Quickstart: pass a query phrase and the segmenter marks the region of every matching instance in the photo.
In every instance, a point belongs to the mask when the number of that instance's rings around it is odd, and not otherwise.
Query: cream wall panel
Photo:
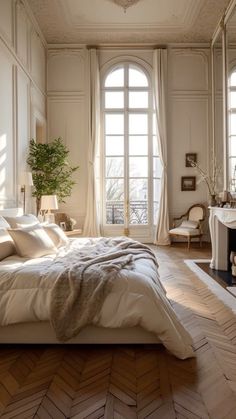
[[[19,175],[26,170],[26,160],[28,153],[28,148],[30,136],[30,117],[29,113],[30,107],[29,95],[30,83],[28,78],[22,70],[18,69],[17,74],[17,109],[17,138],[18,152],[17,154],[18,158],[18,162],[17,166]]]
[[[76,219],[81,227],[86,209],[87,179],[87,160],[88,152],[87,148],[86,123],[86,118],[84,97],[82,96],[75,99],[71,98],[50,98],[48,102],[48,136],[49,140],[61,137],[70,151],[69,156],[69,160],[72,165],[75,166],[79,165],[79,170],[73,175],[76,182],[71,197],[66,199],[66,204],[61,204],[60,209]]]
[[[194,168],[185,167],[185,153],[193,152],[197,154],[198,162],[202,169],[207,170],[208,166],[208,134],[209,130],[208,121],[208,98],[197,98],[188,99],[180,98],[173,98],[172,107],[172,116],[170,122],[171,127],[169,131],[168,169],[170,205],[171,213],[178,215],[185,212],[188,207],[195,203],[207,203],[207,192],[205,183],[197,184],[196,191],[181,191],[181,176],[196,176],[197,182],[201,179]]]
[[[47,68],[48,74],[47,81],[48,79],[48,85],[47,87],[48,93],[53,92],[65,92],[76,93],[84,91],[85,85],[85,58],[86,50],[74,50],[72,49],[64,50],[57,49],[59,50],[50,50],[48,53],[48,64]]]
[[[0,0],[0,33],[10,45],[13,45],[13,4],[12,0]]]
[[[31,40],[30,49],[31,65],[30,63],[31,72],[33,79],[39,88],[44,92],[46,87],[45,84],[46,61],[45,49],[43,44],[39,36],[32,27],[31,30]]]
[[[45,117],[46,115],[46,94],[42,93],[31,84],[31,104],[33,109],[32,111],[33,113],[36,109],[37,111],[37,113],[39,113],[43,116]]]
[[[222,55],[222,51],[220,48],[219,50],[215,49],[214,71],[215,71],[214,75],[215,79],[216,93],[221,95],[222,97],[223,79],[223,74]]]
[[[208,90],[208,82],[209,78],[208,69],[208,59],[209,51],[201,50],[197,50],[191,49],[172,50],[169,56],[169,71],[170,79],[169,77],[171,91],[196,91],[200,92]]]
[[[147,50],[149,51],[141,50],[138,51],[125,49],[120,51],[116,49],[115,50],[111,48],[111,49],[99,51],[99,58],[100,66],[102,67],[110,61],[111,61],[120,57],[121,61],[122,61],[124,56],[131,58],[144,60],[148,65],[152,65],[153,55],[153,50]]]
[[[0,89],[2,105],[0,115],[0,203],[14,202],[15,194],[14,182],[15,178],[14,141],[14,125],[13,96],[14,86],[13,88],[14,66],[6,51],[6,54],[3,48],[0,52]]]
[[[17,54],[20,59],[26,68],[27,66],[28,68],[29,61],[28,63],[29,53],[29,38],[28,34],[29,28],[29,21],[26,12],[22,3],[17,2],[16,7],[16,40],[17,44],[16,46]]]

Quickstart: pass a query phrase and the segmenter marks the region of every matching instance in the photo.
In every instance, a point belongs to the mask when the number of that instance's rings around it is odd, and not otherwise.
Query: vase
[[[214,207],[214,205],[215,207],[217,203],[216,199],[216,195],[212,194],[211,196],[210,194],[210,199],[209,200],[210,206]]]

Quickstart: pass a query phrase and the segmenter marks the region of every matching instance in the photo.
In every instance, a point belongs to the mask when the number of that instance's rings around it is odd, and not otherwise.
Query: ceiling
[[[48,43],[84,43],[88,44],[127,43],[147,43],[192,42],[209,42],[225,8],[229,5],[229,0],[141,0],[133,6],[128,8],[126,12],[111,0],[27,0]]]

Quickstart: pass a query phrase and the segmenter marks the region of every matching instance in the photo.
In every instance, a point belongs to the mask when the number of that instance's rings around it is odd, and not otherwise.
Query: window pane
[[[156,118],[156,114],[153,114],[153,135],[156,135],[157,133]]]
[[[106,224],[124,224],[124,183],[123,179],[107,179],[106,182]]]
[[[236,108],[236,92],[230,92],[230,107],[232,108]]]
[[[105,92],[105,108],[112,108],[110,109],[119,108],[123,108],[124,106],[124,93],[122,92]]]
[[[228,153],[232,156],[235,156],[236,158],[236,138],[235,136],[231,136],[233,137],[230,137],[229,142],[230,153]]]
[[[107,77],[105,81],[105,87],[120,87],[124,86],[124,69],[122,68],[117,68],[119,69],[114,69]]]
[[[148,92],[129,92],[129,108],[147,108],[148,106]]]
[[[106,155],[123,155],[124,153],[124,137],[122,136],[106,136]]]
[[[106,114],[105,116],[105,120],[106,134],[123,134],[124,132],[124,116],[119,114]]]
[[[148,119],[146,114],[130,114],[129,117],[129,133],[132,134],[148,134]]]
[[[147,87],[148,85],[148,80],[146,76],[143,71],[133,68],[130,65],[129,70],[129,86],[132,87]]]
[[[123,201],[124,199],[124,183],[123,179],[107,179],[106,182],[106,201]]]
[[[148,137],[146,136],[129,136],[129,154],[132,155],[147,155],[148,153]]]
[[[154,179],[153,182],[153,193],[154,201],[159,201],[160,193],[160,179]]]
[[[234,192],[236,192],[236,158],[230,158],[229,161],[230,178],[230,182],[231,190]]]
[[[146,201],[148,198],[148,180],[146,179],[130,179],[129,184],[129,192],[130,200],[135,201]]]
[[[153,160],[153,177],[161,177],[162,173],[162,166],[160,160],[160,158],[158,157],[154,157]]]
[[[131,200],[129,208],[129,223],[132,224],[147,224],[148,222],[148,205],[147,201],[145,202],[138,201],[132,202]]]
[[[153,156],[158,156],[159,154],[158,150],[157,137],[155,136],[153,136]]]
[[[153,224],[156,225],[157,223],[157,219],[159,206],[159,202],[154,202],[153,205]]]
[[[129,160],[129,173],[130,177],[147,177],[148,175],[148,158],[146,157],[130,157]]]
[[[122,157],[117,157],[113,158],[107,157],[106,160],[106,177],[123,177],[124,175],[124,158]]]
[[[230,81],[230,85],[232,86],[236,86],[236,72],[234,72],[231,74]]]

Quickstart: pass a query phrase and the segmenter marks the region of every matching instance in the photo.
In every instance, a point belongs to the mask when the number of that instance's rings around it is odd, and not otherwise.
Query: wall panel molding
[[[169,61],[170,65],[169,80],[170,81],[169,90],[172,92],[187,91],[191,90],[192,91],[204,92],[209,90],[209,52],[205,50],[195,49],[191,48],[187,49],[179,49],[171,50],[169,54]]]

